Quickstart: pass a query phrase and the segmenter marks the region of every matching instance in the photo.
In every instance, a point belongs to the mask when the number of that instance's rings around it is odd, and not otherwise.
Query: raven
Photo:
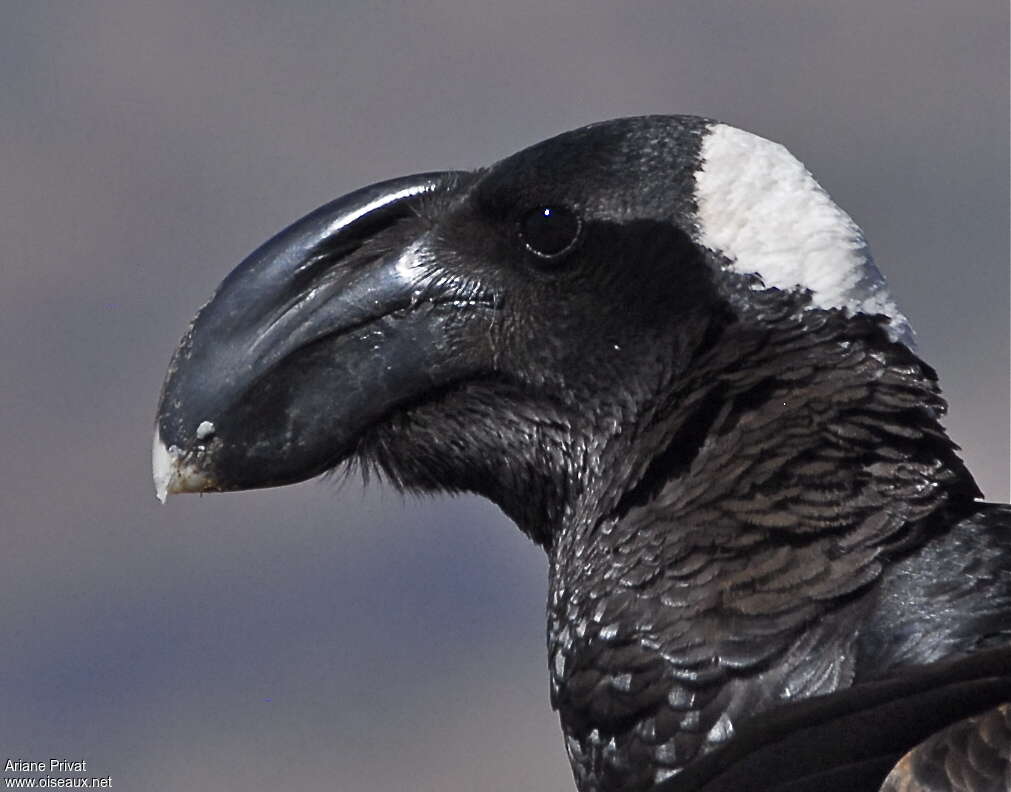
[[[804,776],[823,789],[877,789],[892,763],[911,748],[888,782],[896,790],[982,762],[971,736],[1004,732],[973,790],[999,788],[1007,776],[1008,678],[1011,636],[1011,509],[985,501],[940,422],[946,410],[934,370],[918,357],[910,324],[896,306],[858,228],[784,147],[727,125],[692,116],[649,116],[600,122],[542,142],[482,170],[417,174],[362,188],[309,214],[264,244],[230,273],[190,326],[171,361],[156,420],[154,466],[157,495],[267,487],[302,481],[350,461],[374,468],[405,491],[477,492],[499,505],[549,556],[548,646],[551,696],[579,790],[768,788]],[[889,731],[891,742],[871,765],[844,747],[885,740],[866,724]]]

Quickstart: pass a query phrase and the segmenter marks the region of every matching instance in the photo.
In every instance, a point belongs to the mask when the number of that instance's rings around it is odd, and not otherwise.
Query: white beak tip
[[[160,436],[160,432],[156,430],[154,437],[152,452],[152,470],[156,497],[161,503],[165,503],[168,495],[189,492],[205,492],[209,487],[212,479],[184,460],[184,454],[176,445],[166,447]]]

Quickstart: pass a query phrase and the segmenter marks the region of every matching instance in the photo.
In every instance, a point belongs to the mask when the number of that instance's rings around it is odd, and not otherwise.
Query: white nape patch
[[[886,282],[874,263],[861,230],[849,216],[835,204],[802,163],[781,145],[722,123],[711,127],[702,142],[702,164],[696,175],[696,197],[699,224],[697,242],[727,258],[734,272],[759,275],[765,286],[784,290],[803,289],[811,291],[812,307],[844,309],[852,313],[883,314],[891,319],[888,329],[891,338],[915,349],[912,328],[887,291]]]
[[[204,491],[209,481],[208,477],[191,465],[182,462],[183,452],[174,445],[166,448],[160,437],[160,433],[157,429],[154,436],[152,455],[152,470],[156,497],[161,503],[165,503],[168,494]]]

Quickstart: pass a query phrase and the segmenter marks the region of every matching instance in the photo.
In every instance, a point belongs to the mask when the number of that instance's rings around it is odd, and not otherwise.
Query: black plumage
[[[878,790],[882,778],[891,771],[883,790],[930,792],[952,790],[1003,792],[1008,788],[1007,739],[1002,725],[1007,717],[1007,705],[990,710],[993,701],[1011,699],[1011,647],[976,652],[964,658],[904,669],[900,674],[842,689],[827,695],[789,703],[744,722],[733,740],[688,766],[683,772],[654,787],[654,792],[726,792],[755,789],[772,792],[850,792],[854,790]],[[932,747],[941,740],[941,751]],[[970,779],[963,787],[957,782]]]
[[[756,138],[755,156],[769,159],[755,199],[783,190],[787,206],[812,206],[811,215],[783,225],[784,242],[800,246],[798,268],[749,268],[746,245],[769,248],[766,207],[731,214],[702,184],[722,163],[709,145],[719,133],[715,122],[691,117],[651,117],[607,122],[564,134],[474,173],[424,174],[374,186],[327,205],[277,236],[234,271],[198,316],[173,359],[160,406],[154,459],[160,493],[270,486],[308,478],[352,459],[376,468],[403,489],[478,492],[496,502],[549,555],[548,650],[552,694],[579,790],[647,790],[666,779],[677,785],[750,742],[736,735],[751,724],[832,693],[860,706],[861,692],[927,665],[1003,646],[1011,633],[1011,518],[1008,507],[985,503],[940,422],[946,408],[933,370],[919,359],[848,219],[771,145]],[[923,737],[867,765],[831,768],[845,788],[877,788],[893,761]],[[965,725],[903,761],[923,768],[954,739],[972,745]],[[949,715],[956,721],[1002,703],[1008,691],[998,683],[982,691],[978,710]],[[991,730],[997,714],[972,722]]]

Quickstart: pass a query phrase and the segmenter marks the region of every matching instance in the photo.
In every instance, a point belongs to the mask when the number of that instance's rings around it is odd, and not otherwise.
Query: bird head
[[[798,319],[810,312],[868,319],[886,342],[912,343],[908,324],[895,307],[853,221],[830,200],[800,163],[779,145],[714,121],[689,116],[655,116],[602,122],[544,141],[479,171],[419,174],[368,186],[319,208],[269,240],[229,274],[190,325],[171,361],[155,421],[154,464],[157,495],[267,487],[303,481],[355,459],[377,465],[404,487],[475,491],[489,496],[521,523],[540,520],[579,487],[616,437],[642,432],[642,417],[673,399],[678,384],[731,325],[760,331],[771,316]]]

